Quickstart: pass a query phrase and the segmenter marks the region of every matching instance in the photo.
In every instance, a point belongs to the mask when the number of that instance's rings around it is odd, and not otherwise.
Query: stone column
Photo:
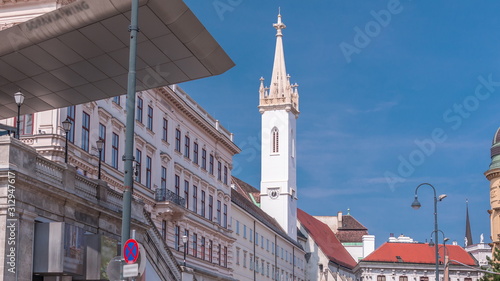
[[[31,281],[32,279],[33,260],[33,256],[34,246],[34,241],[35,219],[37,216],[37,214],[30,212],[26,210],[19,210],[20,214],[18,224],[18,240],[17,244],[18,254],[18,281]]]

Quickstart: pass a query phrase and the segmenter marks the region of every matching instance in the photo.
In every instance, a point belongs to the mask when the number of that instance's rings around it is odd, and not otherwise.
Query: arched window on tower
[[[275,126],[272,130],[271,134],[272,138],[272,153],[279,153],[279,132],[277,128]]]

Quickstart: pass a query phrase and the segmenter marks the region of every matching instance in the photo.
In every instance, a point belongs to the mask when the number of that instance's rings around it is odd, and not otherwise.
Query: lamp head
[[[16,104],[19,106],[23,104],[24,100],[25,97],[23,93],[19,91],[20,92],[15,93],[14,96]]]
[[[432,239],[431,237],[429,244],[427,244],[431,247],[435,246],[435,244]]]
[[[66,120],[62,122],[62,124],[63,128],[66,133],[70,131],[72,126],[72,122],[67,119]]]
[[[182,236],[182,241],[183,243],[187,243],[188,239],[189,238],[185,235]]]
[[[412,208],[416,210],[418,210],[421,206],[420,202],[418,201],[418,197],[419,196],[415,195],[415,199],[413,203],[411,205]]]
[[[446,194],[442,194],[438,196],[438,200],[441,201],[448,196]]]
[[[448,239],[450,238],[445,238],[443,239],[444,243],[445,243],[450,240]]]
[[[96,145],[99,152],[101,152],[103,148],[104,142],[100,137],[96,142]]]

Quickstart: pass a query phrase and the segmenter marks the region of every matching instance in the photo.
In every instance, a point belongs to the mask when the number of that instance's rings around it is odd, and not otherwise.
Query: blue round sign
[[[130,239],[125,242],[125,244],[123,248],[123,257],[124,259],[127,264],[132,264],[136,262],[139,256],[139,247],[138,242],[134,239]]]

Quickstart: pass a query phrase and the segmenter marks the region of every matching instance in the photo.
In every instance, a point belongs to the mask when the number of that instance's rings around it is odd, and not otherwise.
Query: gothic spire
[[[473,244],[471,229],[470,225],[468,209],[468,201],[466,198],[466,222],[465,239],[465,246],[469,246]]]

